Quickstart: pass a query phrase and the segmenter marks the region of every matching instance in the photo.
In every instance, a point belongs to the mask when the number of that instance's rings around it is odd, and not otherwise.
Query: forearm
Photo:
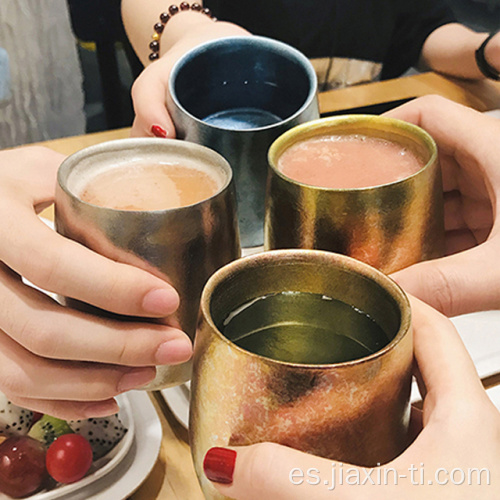
[[[195,38],[200,43],[206,40],[228,36],[249,34],[246,30],[230,23],[217,21],[215,24],[212,19],[203,13],[191,11],[182,11],[172,17],[165,26],[165,29],[160,38],[160,55],[162,55],[174,46],[187,38]],[[138,56],[145,65],[150,64],[149,55],[151,51],[149,47],[154,32],[153,27],[159,20],[160,14],[168,9],[172,3],[164,0],[122,0],[122,19],[129,39]]]
[[[475,32],[464,26],[456,23],[452,23],[440,27],[430,34],[426,40],[422,49],[420,62],[424,66],[438,72],[457,77],[471,79],[477,79],[484,78],[476,63],[475,52],[489,34]],[[485,56],[488,62],[495,68],[500,70],[500,34],[489,42],[485,50]]]

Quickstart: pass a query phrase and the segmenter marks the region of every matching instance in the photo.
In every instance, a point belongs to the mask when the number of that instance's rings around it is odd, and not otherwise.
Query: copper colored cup
[[[348,463],[367,466],[388,462],[402,452],[408,442],[412,356],[412,336],[409,301],[396,283],[379,271],[352,258],[328,252],[311,250],[277,250],[258,254],[235,261],[216,272],[209,280],[203,291],[201,305],[203,321],[196,337],[189,427],[193,458],[200,483],[207,499],[222,499],[204,475],[202,465],[205,454],[211,447],[241,445],[272,441],[314,454]],[[222,334],[218,327],[229,313],[256,297],[283,291],[319,293],[340,300],[365,312],[384,330],[390,340],[385,347],[366,357],[347,362],[325,365],[288,363],[261,356],[240,348]]]
[[[199,304],[203,286],[214,271],[240,256],[235,197],[231,168],[225,159],[217,153],[203,146],[177,140],[141,138],[111,141],[86,148],[68,157],[59,168],[56,195],[56,229],[60,233],[111,259],[141,268],[171,283],[179,293],[180,305],[176,313],[165,321],[179,326],[193,339],[199,316]],[[213,196],[192,205],[164,210],[144,211],[120,210],[93,205],[80,199],[81,186],[108,166],[142,163],[157,163],[202,164],[213,177],[219,180],[219,188]],[[190,379],[192,365],[191,361],[178,365],[157,367],[157,377],[143,389],[152,390],[179,384]],[[100,315],[110,314],[73,299],[66,299],[68,305]],[[116,319],[147,321],[147,319],[113,315]]]
[[[433,259],[442,256],[444,251],[444,227],[442,183],[436,144],[430,135],[419,127],[403,121],[375,115],[347,115],[316,120],[297,126],[280,136],[271,146],[268,154],[269,166],[266,200],[265,227],[265,249],[294,248],[305,248],[325,250],[341,253],[358,259],[388,273],[396,271],[423,260]],[[278,161],[283,152],[296,143],[311,138],[324,135],[347,135],[356,134],[385,139],[396,143],[412,151],[423,160],[423,167],[412,176],[390,183],[372,187],[347,189],[336,189],[312,186],[291,179],[277,169]]]

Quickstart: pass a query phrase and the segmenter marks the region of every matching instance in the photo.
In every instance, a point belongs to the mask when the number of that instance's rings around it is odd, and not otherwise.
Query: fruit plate
[[[160,448],[162,436],[161,422],[146,392],[136,391],[131,391],[116,398],[120,407],[119,416],[128,430],[118,445],[106,455],[92,464],[91,473],[76,483],[65,485],[60,485],[50,490],[44,490],[25,498],[29,500],[85,500],[89,499],[100,500],[107,500],[127,497],[140,486],[153,467],[157,459]],[[11,497],[0,494],[0,500],[11,500]]]

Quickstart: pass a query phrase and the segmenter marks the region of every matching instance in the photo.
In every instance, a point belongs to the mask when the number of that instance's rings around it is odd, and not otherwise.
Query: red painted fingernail
[[[233,481],[233,475],[237,453],[233,450],[219,447],[214,447],[209,449],[204,458],[203,466],[206,477],[213,482],[225,484],[231,484]]]
[[[151,131],[154,136],[161,138],[165,138],[167,137],[167,133],[165,129],[158,125],[154,125],[151,127]]]

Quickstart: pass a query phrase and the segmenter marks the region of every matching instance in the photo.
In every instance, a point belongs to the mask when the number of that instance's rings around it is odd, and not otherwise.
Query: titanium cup
[[[218,152],[228,160],[234,172],[242,247],[255,247],[263,244],[264,199],[267,170],[267,152],[272,142],[285,131],[296,125],[319,118],[316,74],[309,60],[300,52],[284,43],[260,36],[238,36],[206,42],[186,53],[173,67],[170,78],[167,107],[175,125],[178,137],[207,146]]]
[[[203,458],[211,447],[244,445],[268,441],[276,442],[310,453],[356,465],[371,466],[392,460],[407,446],[410,415],[410,395],[413,355],[410,305],[406,296],[396,283],[379,271],[357,260],[334,253],[311,250],[280,250],[261,253],[232,262],[215,273],[206,284],[201,298],[202,325],[196,336],[190,412],[190,442],[196,471],[205,496],[209,500],[226,498],[219,495],[203,473]],[[293,291],[318,293],[340,300],[365,312],[384,330],[390,340],[386,346],[371,355],[348,362],[332,364],[301,364],[278,361],[252,353],[237,346],[217,328],[230,313],[254,298],[282,291]]]
[[[58,173],[58,185],[56,189],[56,228],[59,233],[111,259],[139,267],[171,283],[180,294],[180,306],[173,318],[193,340],[198,321],[200,297],[204,284],[214,271],[240,256],[234,192],[231,169],[227,161],[218,154],[203,146],[175,140],[143,139],[115,140],[86,148],[68,157],[62,164]],[[100,207],[83,201],[78,197],[87,181],[108,166],[127,165],[129,161],[138,164],[176,162],[180,164],[202,164],[221,186],[212,197],[185,207],[153,211],[129,211]],[[157,367],[157,377],[145,388],[150,391],[186,382],[191,377],[191,361],[180,365]],[[101,314],[105,312],[71,299],[66,299],[67,305]],[[123,320],[132,319],[120,315]]]
[[[444,227],[442,183],[436,144],[430,135],[421,128],[403,121],[375,115],[346,115],[318,120],[298,126],[279,137],[269,149],[269,174],[266,198],[265,249],[292,248],[306,248],[326,250],[351,256],[371,265],[388,274],[423,260],[433,259],[442,256],[444,251]],[[415,174],[395,182],[366,188],[332,189],[303,184],[284,175],[276,166],[283,152],[297,142],[323,135],[345,135],[356,134],[385,139],[394,142],[415,152],[423,161],[424,166]]]

